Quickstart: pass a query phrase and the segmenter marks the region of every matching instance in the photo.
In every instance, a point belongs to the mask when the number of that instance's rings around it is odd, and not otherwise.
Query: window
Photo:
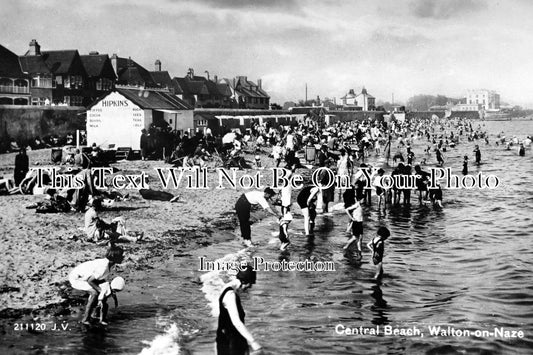
[[[82,88],[83,84],[82,77],[79,75],[74,75],[76,76],[71,76],[69,77],[70,81],[70,88],[74,88],[77,89]],[[69,85],[64,85],[67,86]]]
[[[83,97],[79,96],[70,96],[69,105],[70,106],[82,106],[83,104]]]
[[[32,101],[31,104],[33,105],[42,106],[46,104],[47,98],[43,97],[32,97]]]
[[[61,85],[63,85],[63,80],[62,76],[56,76],[55,80],[56,82],[56,84]]]
[[[50,76],[41,76],[37,75],[32,77],[32,79],[31,83],[32,87],[48,88],[52,88],[53,86],[52,81],[52,77]]]
[[[104,78],[100,78],[96,83],[96,90],[98,90],[107,91],[112,89],[112,83],[113,83],[110,79]]]

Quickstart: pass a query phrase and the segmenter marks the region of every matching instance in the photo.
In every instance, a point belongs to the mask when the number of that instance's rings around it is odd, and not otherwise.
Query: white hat
[[[292,221],[293,219],[293,217],[291,213],[289,212],[287,212],[282,218],[282,220],[288,221]]]
[[[111,282],[110,284],[111,288],[112,289],[116,291],[122,291],[124,288],[125,284],[125,280],[121,277],[115,277]]]

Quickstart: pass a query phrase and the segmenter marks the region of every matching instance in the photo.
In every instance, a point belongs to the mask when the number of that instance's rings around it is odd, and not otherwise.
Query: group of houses
[[[196,116],[198,110],[230,110],[240,116],[252,110],[277,114],[270,111],[270,95],[263,89],[261,79],[254,82],[243,76],[232,78],[221,78],[206,71],[206,76],[196,75],[191,67],[183,77],[173,77],[168,71],[162,70],[161,60],[155,60],[153,70],[147,69],[131,58],[119,57],[116,53],[111,56],[94,51],[84,55],[75,50],[42,50],[37,40],[32,39],[25,54],[19,56],[0,44],[0,105],[14,109],[29,107],[53,110],[60,106],[82,109],[86,114],[87,137],[91,142],[136,146],[141,130],[156,124],[179,131],[202,130],[210,126],[224,127],[225,123],[218,119],[216,124],[204,122],[205,114]],[[25,137],[28,135],[9,131],[3,135]],[[123,137],[115,137],[119,127]],[[213,120],[222,114],[211,114]],[[32,126],[40,126],[37,121]]]
[[[0,44],[0,105],[43,105],[80,106],[87,107],[106,94],[112,92],[117,86],[127,86],[147,89],[163,89],[176,96],[194,108],[270,109],[270,97],[262,87],[261,79],[254,83],[244,76],[229,79],[223,78],[195,75],[194,70],[190,68],[184,77],[172,77],[168,71],[162,70],[161,62],[156,59],[154,71],[147,69],[130,58],[123,58],[114,54],[110,57],[106,54],[92,52],[83,56],[76,50],[56,50],[48,51],[42,50],[38,42],[34,38],[29,44],[29,50],[21,57]]]

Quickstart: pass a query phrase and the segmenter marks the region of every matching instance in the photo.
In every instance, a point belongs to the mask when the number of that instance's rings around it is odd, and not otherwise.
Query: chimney
[[[194,70],[191,68],[188,69],[188,74],[187,74],[189,78],[190,79],[192,80],[194,76]]]
[[[97,51],[91,51],[90,50],[89,55],[99,55],[99,52]]]
[[[34,39],[33,38],[29,44],[29,50],[28,55],[41,55],[40,48],[40,44],[39,46],[38,42]]]
[[[257,79],[258,88],[261,89],[262,89],[262,79]]]
[[[132,56],[128,57],[127,66],[128,67],[133,67],[133,63],[131,57]]]
[[[161,71],[161,62],[158,58],[155,62],[155,71]]]
[[[209,81],[210,80],[209,71],[206,70],[205,72],[207,75],[207,80]]]
[[[116,75],[118,75],[118,57],[116,53],[114,53],[110,59],[112,66]]]
[[[218,76],[216,75],[214,75],[214,82],[217,83],[218,83]]]

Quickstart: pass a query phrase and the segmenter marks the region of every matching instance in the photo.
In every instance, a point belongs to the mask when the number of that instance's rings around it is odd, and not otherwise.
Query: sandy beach
[[[0,299],[0,317],[12,317],[52,308],[51,313],[69,313],[68,307],[83,301],[77,294],[72,295],[67,279],[69,271],[79,263],[99,257],[105,253],[106,247],[82,241],[83,214],[74,212],[40,214],[26,206],[43,200],[44,196],[26,195],[2,195],[0,199],[0,207],[4,212],[0,217],[0,228],[2,232],[0,248],[4,260],[0,265],[1,288]],[[237,225],[233,210],[236,199],[242,191],[231,188],[215,189],[217,174],[211,171],[208,176],[208,190],[181,189],[162,189],[155,168],[169,168],[173,166],[160,161],[120,161],[112,165],[122,172],[137,173],[144,171],[149,175],[150,189],[162,190],[181,196],[177,203],[144,200],[137,190],[123,190],[131,195],[127,201],[117,202],[100,214],[107,222],[118,216],[125,217],[128,230],[144,232],[145,242],[122,244],[126,252],[125,262],[116,269],[127,277],[128,272],[155,264],[167,254],[167,249],[184,250],[213,243],[211,234],[214,229],[227,231],[227,238],[236,238],[233,232]],[[50,149],[28,152],[31,166],[50,166]],[[12,175],[15,153],[0,155],[0,175],[8,176]],[[247,156],[249,162],[253,157]]]

